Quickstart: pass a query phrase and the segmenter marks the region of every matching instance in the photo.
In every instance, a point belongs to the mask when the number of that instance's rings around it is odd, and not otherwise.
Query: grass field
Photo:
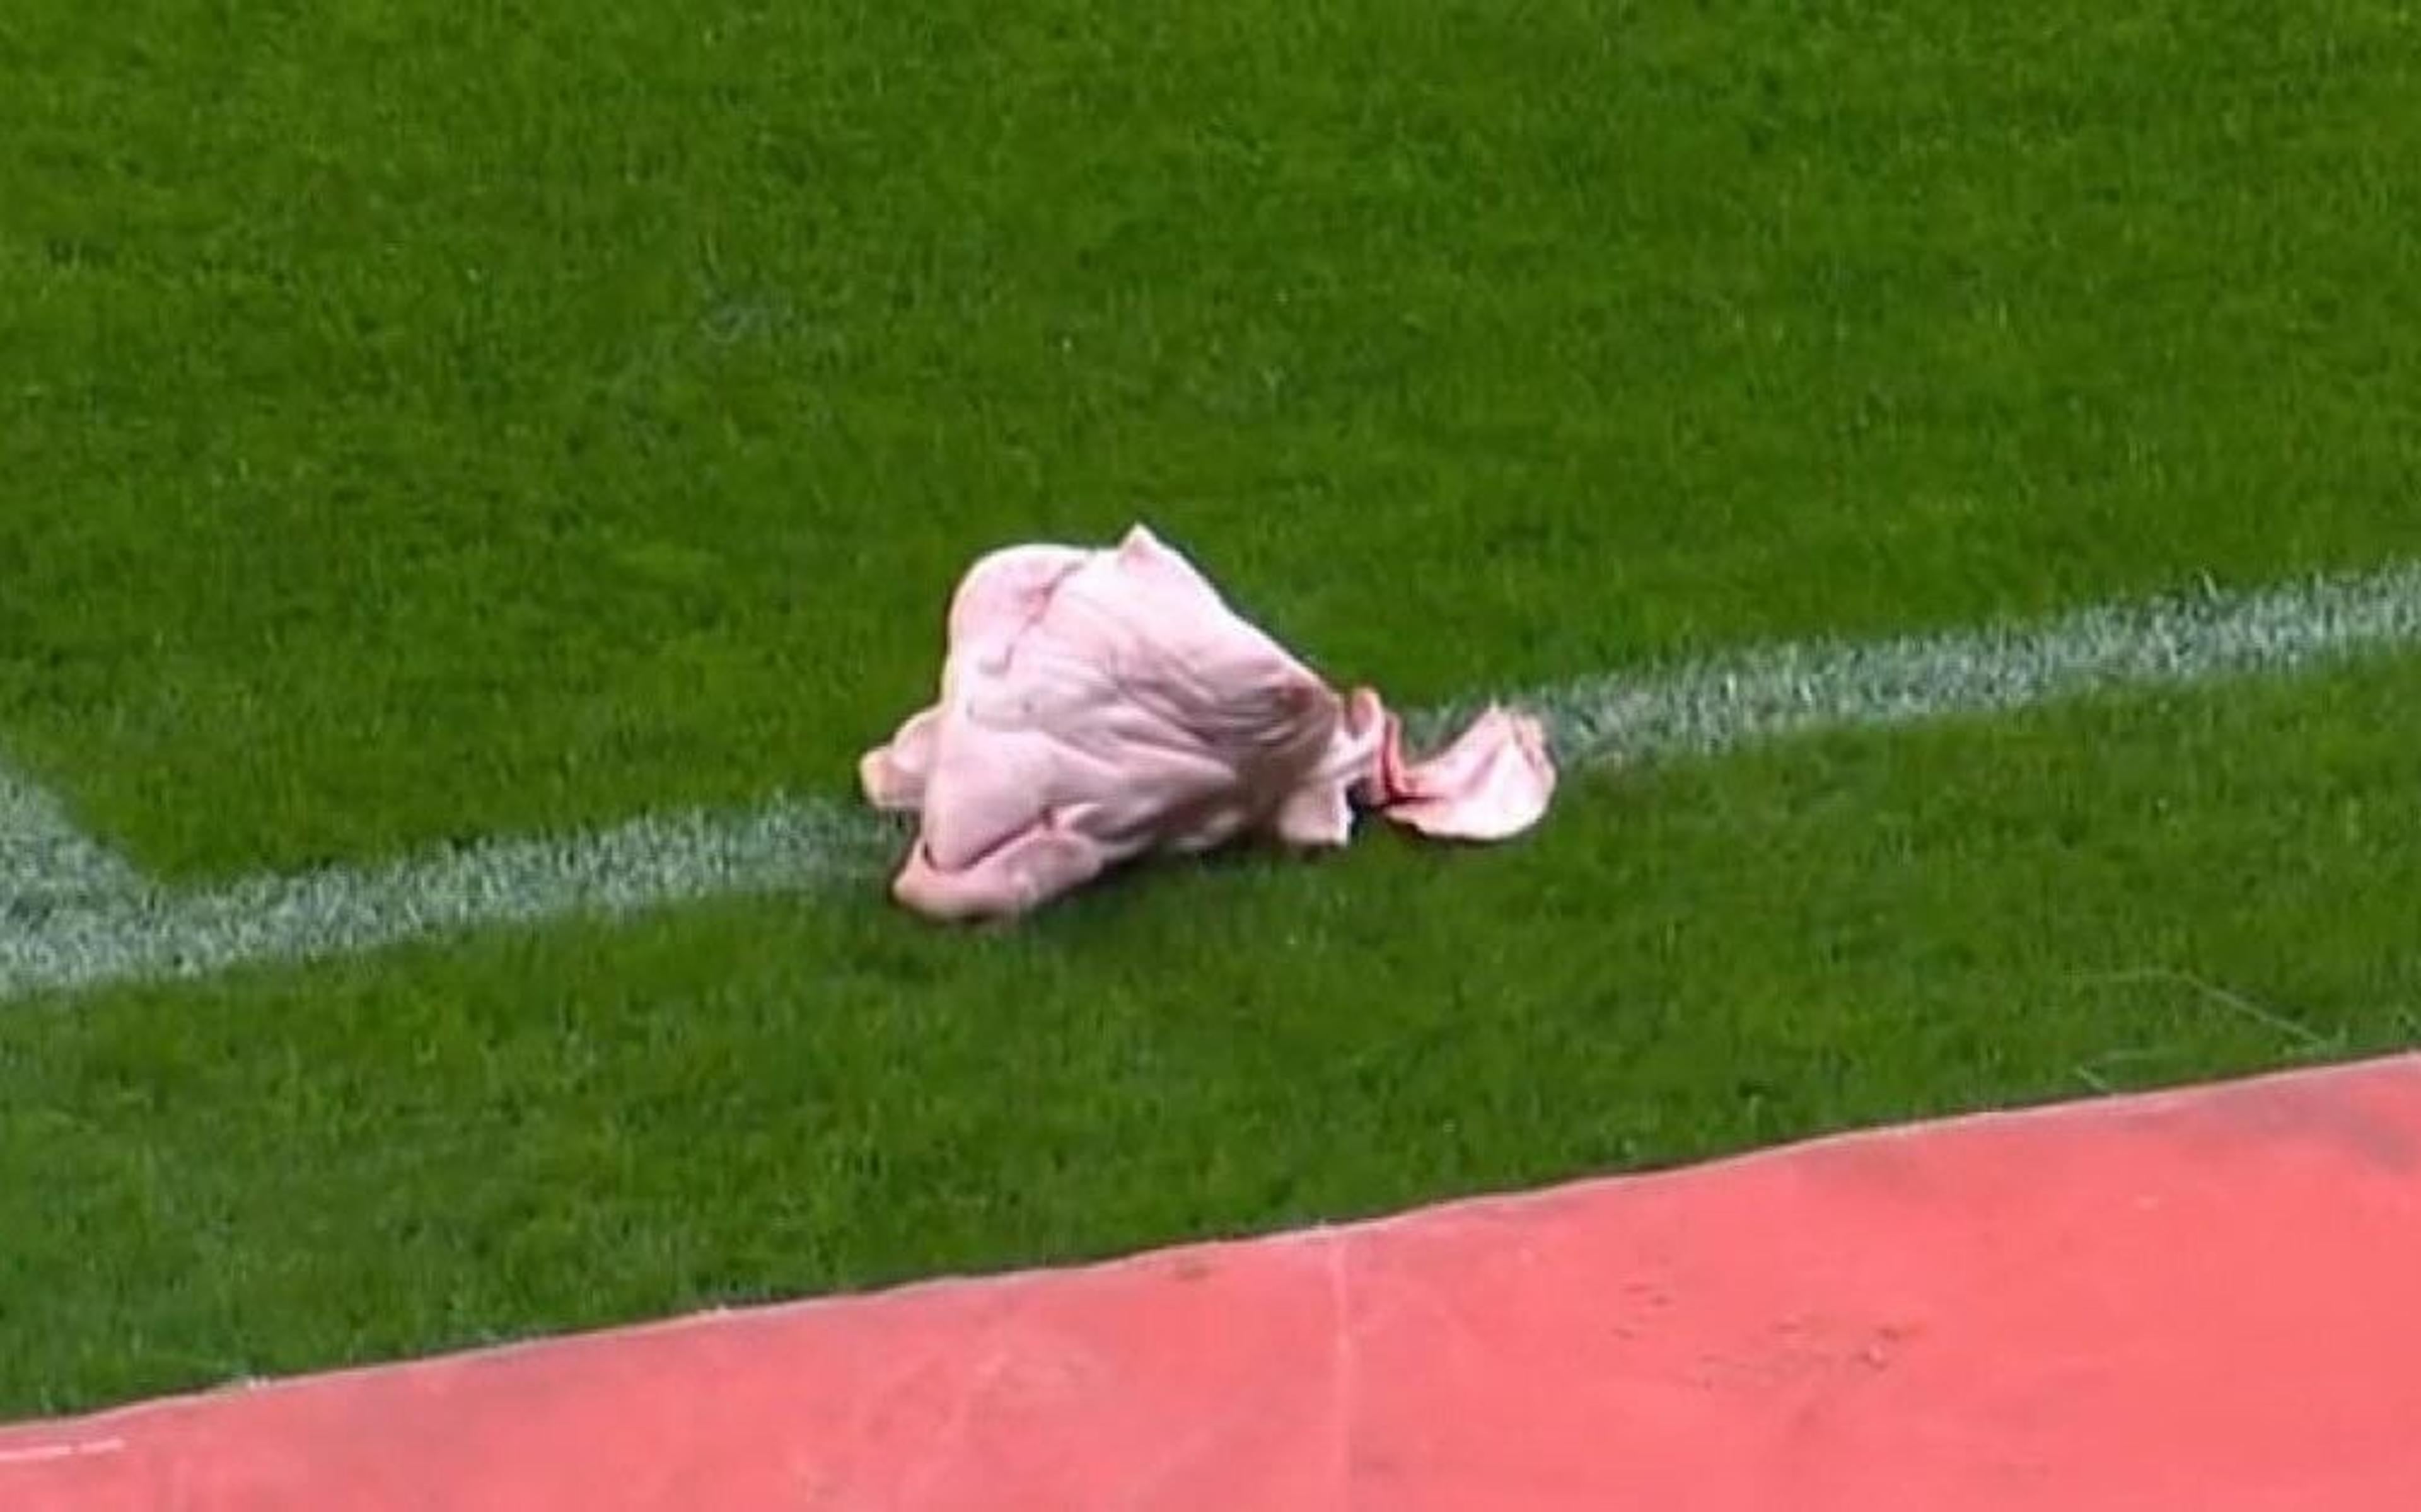
[[[1113,5],[295,5],[15,0],[0,35],[0,747],[150,870],[197,881],[791,790],[848,797],[853,756],[927,693],[942,594],[975,553],[1012,538],[1102,537],[1147,517],[1323,666],[1414,704],[1808,634],[1875,635],[2410,558],[2421,538],[2421,9],[2340,0],[2296,8],[2131,1],[2037,17],[1989,5],[1253,3],[1170,11]],[[1577,779],[1533,844],[1443,855],[1376,835],[1329,865],[1234,861],[1137,877],[1009,933],[938,933],[889,910],[877,886],[477,935],[311,966],[0,1005],[0,1411],[27,1412],[730,1302],[1084,1255],[1701,1155],[1858,1123],[2329,1058],[2421,1041],[2421,660],[2387,655],[2326,672],[1818,740]]]

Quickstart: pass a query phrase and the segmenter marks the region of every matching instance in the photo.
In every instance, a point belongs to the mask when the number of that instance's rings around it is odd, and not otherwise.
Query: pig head
[[[873,805],[918,816],[917,838],[891,887],[899,903],[936,919],[1015,917],[1147,853],[1193,853],[1249,837],[1305,850],[1344,846],[1361,808],[1429,835],[1467,840],[1505,839],[1534,825],[1546,811],[1556,779],[1538,721],[1492,707],[1433,759],[1407,762],[1398,722],[1368,687],[1341,694],[1238,613],[1190,561],[1138,524],[1113,549],[1017,545],[982,556],[961,580],[949,605],[940,697],[860,761],[861,786]]]

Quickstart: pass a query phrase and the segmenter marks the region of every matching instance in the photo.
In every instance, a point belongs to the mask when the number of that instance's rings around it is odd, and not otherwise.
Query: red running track
[[[1587,1508],[2325,1509],[2421,1509],[2421,1056],[2330,1070],[1847,1137],[1690,1169],[1429,1209],[1376,1224],[1170,1251],[1090,1269],[922,1286],[165,1401],[86,1418],[0,1428],[0,1508]]]

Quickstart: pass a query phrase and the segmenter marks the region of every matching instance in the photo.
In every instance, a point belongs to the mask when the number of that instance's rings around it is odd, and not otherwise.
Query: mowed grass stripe
[[[0,1012],[0,1294],[42,1300],[0,1323],[0,1404],[24,1413],[743,1302],[1121,1254],[1159,1243],[1348,1219],[1442,1198],[1690,1160],[1853,1126],[2360,1055],[2421,1039],[2414,794],[2421,793],[2421,657],[2392,655],[2283,677],[2067,701],[2002,717],[1830,734],[1605,775],[1526,845],[1443,854],[1377,833],[1342,866],[1251,860],[1153,868],[1011,931],[935,932],[855,887],[817,899],[740,898],[633,919],[500,931],[301,968],[106,990],[50,1008]]]
[[[827,800],[781,798],[753,811],[653,816],[586,835],[497,839],[379,867],[332,867],[296,876],[258,876],[197,894],[134,886],[116,896],[35,888],[9,905],[18,925],[0,940],[0,997],[209,974],[239,967],[359,953],[440,933],[589,913],[613,916],[720,896],[874,881],[898,832],[887,820]],[[1517,700],[1544,713],[1566,762],[1578,768],[1718,754],[1753,742],[1830,728],[1882,727],[1950,715],[1995,712],[2108,690],[2298,670],[2330,658],[2421,643],[2421,564],[2318,579],[2246,593],[2207,591],[2088,610],[2047,623],[1858,644],[1793,643],[1640,677],[1612,676],[1534,692]],[[1422,716],[1429,733],[1467,712],[1450,709]],[[12,802],[31,814],[41,795]]]
[[[1524,686],[1784,640],[1932,631],[2133,598],[2206,574],[2237,588],[2410,555],[2421,441],[2411,416],[2421,359],[2421,55],[2407,10],[2351,2],[2265,12],[2145,0],[2048,18],[2001,6],[1403,5],[1385,0],[1218,6],[632,7],[608,26],[570,0],[422,16],[381,0],[244,23],[206,6],[146,5],[111,29],[68,0],[16,0],[0,35],[0,737],[151,868],[184,884],[417,852],[467,836],[565,833],[821,784],[926,678],[933,587],[976,550],[1038,534],[1096,539],[1142,508],[1257,596],[1274,630],[1425,707],[1498,678]]]

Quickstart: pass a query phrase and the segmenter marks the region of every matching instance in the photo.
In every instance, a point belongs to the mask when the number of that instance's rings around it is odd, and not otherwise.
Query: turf
[[[936,596],[982,546],[1152,517],[1307,649],[1417,700],[1751,638],[1955,622],[2178,584],[2370,562],[2409,544],[2421,446],[2410,408],[2421,327],[2421,54],[2406,9],[2125,4],[2052,24],[1987,7],[1233,4],[1168,16],[1109,4],[628,8],[135,5],[104,28],[64,0],[24,0],[0,24],[1,280],[0,730],[153,865],[193,875],[380,852],[460,833],[617,818],[637,807],[829,783],[929,678]]]
[[[134,5],[113,11],[18,0],[0,32],[0,740],[150,867],[195,879],[787,788],[845,792],[850,758],[924,693],[946,584],[985,545],[1152,519],[1324,664],[1414,701],[1788,634],[1879,632],[2398,556],[2413,544],[2421,331],[2421,23],[2404,7],[2121,4],[2038,18],[1985,6],[1238,3],[1165,14],[1086,1],[1004,7]],[[1146,877],[1008,936],[933,936],[862,896],[742,903],[0,1012],[0,1409],[33,1410],[730,1300],[1077,1255],[1695,1155],[1851,1123],[2344,1054],[2421,1038],[2410,909],[2421,669],[2393,661],[2316,682],[2123,701],[1929,733],[1844,738],[1579,785],[1537,844],[1446,859],[1379,840],[1333,866],[1229,865]]]
[[[2406,663],[2297,685],[2116,703],[1897,737],[1837,738],[1594,783],[1532,846],[1442,858],[1381,840],[1333,865],[1170,868],[1101,893],[1018,932],[938,936],[864,896],[827,906],[734,903],[623,929],[567,929],[0,1017],[0,1191],[8,1194],[0,1296],[12,1299],[0,1402],[47,1407],[757,1298],[1115,1252],[1169,1239],[1349,1216],[1470,1191],[1669,1161],[1847,1125],[2336,1057],[2421,1039],[2421,957],[2408,940],[2421,862],[2410,841],[2421,771],[2421,666]]]

